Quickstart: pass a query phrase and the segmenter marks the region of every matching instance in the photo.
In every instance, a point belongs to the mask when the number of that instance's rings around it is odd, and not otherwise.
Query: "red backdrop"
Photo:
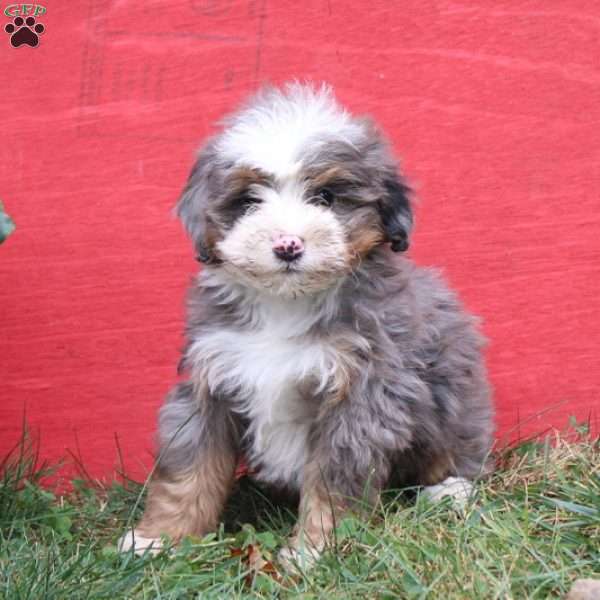
[[[18,440],[23,413],[41,435],[41,455],[55,460],[77,444],[90,473],[109,476],[116,457],[115,434],[119,437],[127,469],[138,475],[149,462],[157,408],[175,379],[182,327],[184,290],[196,267],[188,240],[169,214],[192,163],[194,150],[220,118],[261,82],[282,82],[294,77],[332,82],[341,100],[357,113],[372,113],[390,135],[420,198],[412,255],[419,264],[440,266],[471,310],[483,316],[500,434],[510,438],[566,424],[568,415],[599,419],[600,263],[600,3],[574,0],[505,2],[313,0],[201,0],[135,3],[123,0],[46,3],[47,13],[37,17],[47,28],[38,47],[11,48],[7,34],[0,30],[2,137],[0,145],[0,196],[17,224],[17,231],[0,249],[1,292],[0,451],[5,451]]]

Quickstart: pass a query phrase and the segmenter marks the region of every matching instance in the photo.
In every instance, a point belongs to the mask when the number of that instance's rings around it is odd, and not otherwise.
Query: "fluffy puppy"
[[[340,107],[329,88],[294,85],[263,91],[226,122],[223,132],[204,144],[176,210],[193,242],[198,259],[206,264],[190,290],[187,343],[181,366],[189,377],[169,394],[159,416],[160,449],[142,520],[121,542],[121,548],[157,548],[164,533],[176,541],[187,534],[203,535],[215,528],[231,488],[238,459],[243,454],[259,480],[300,493],[299,520],[286,555],[305,549],[312,555],[321,551],[340,514],[375,500],[386,483],[431,486],[433,496],[469,494],[469,481],[484,472],[493,430],[489,389],[481,354],[482,339],[458,301],[436,274],[395,253],[406,251],[413,221],[408,187],[400,175],[388,144],[371,120],[354,117]]]

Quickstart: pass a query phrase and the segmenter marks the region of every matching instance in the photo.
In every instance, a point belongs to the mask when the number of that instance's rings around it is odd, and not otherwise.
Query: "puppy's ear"
[[[383,196],[379,201],[379,211],[387,241],[391,243],[391,249],[395,252],[407,251],[409,244],[409,237],[413,223],[413,216],[409,197],[411,192],[409,188],[398,174],[392,173],[384,177],[383,186],[385,191]]]
[[[175,209],[177,215],[181,220],[194,245],[197,260],[206,264],[217,262],[214,250],[216,228],[208,213],[209,206],[211,198],[216,194],[216,166],[215,153],[210,145],[202,151],[193,167],[185,187]]]

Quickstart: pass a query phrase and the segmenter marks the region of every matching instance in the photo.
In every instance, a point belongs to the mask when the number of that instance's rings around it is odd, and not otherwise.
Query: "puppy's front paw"
[[[321,556],[321,551],[313,545],[312,546],[300,545],[297,541],[292,540],[289,545],[281,549],[278,555],[278,560],[285,570],[290,571],[306,570],[312,568]]]
[[[143,555],[147,552],[153,555],[158,554],[162,549],[162,543],[161,539],[153,538],[148,538],[141,535],[134,529],[130,530],[121,537],[117,544],[117,548],[119,552],[130,552],[133,548],[133,552],[138,555]]]
[[[469,499],[473,494],[474,490],[473,485],[470,481],[461,477],[449,477],[440,483],[432,486],[428,486],[424,488],[424,493],[431,501],[440,501],[447,497],[451,497],[459,508],[465,507]]]

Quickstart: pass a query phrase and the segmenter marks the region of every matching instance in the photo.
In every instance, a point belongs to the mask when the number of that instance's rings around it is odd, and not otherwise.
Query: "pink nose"
[[[273,236],[273,251],[278,258],[287,262],[293,261],[299,258],[302,254],[304,250],[303,240],[299,236],[291,235],[278,234]]]

